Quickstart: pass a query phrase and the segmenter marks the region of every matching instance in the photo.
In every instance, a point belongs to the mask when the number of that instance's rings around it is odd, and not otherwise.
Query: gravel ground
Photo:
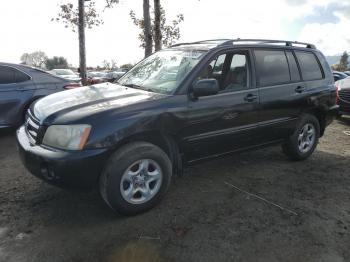
[[[12,262],[31,261],[39,262],[44,261],[132,261],[264,261],[304,261],[331,262],[350,261],[350,164],[350,137],[342,132],[350,129],[350,117],[333,123],[327,130],[316,151],[311,158],[303,162],[290,162],[281,152],[280,147],[274,147],[227,157],[188,168],[183,178],[176,178],[165,199],[155,208],[147,213],[133,217],[121,217],[110,211],[102,201],[97,192],[83,193],[65,191],[46,184],[29,174],[20,163],[16,150],[14,135],[12,131],[0,134],[0,261]]]

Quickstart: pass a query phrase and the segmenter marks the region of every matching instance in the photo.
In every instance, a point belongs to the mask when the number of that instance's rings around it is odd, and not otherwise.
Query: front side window
[[[306,52],[296,51],[295,53],[297,57],[300,67],[303,79],[303,80],[307,81],[321,79],[323,78],[322,72],[319,64],[314,54],[310,52]]]
[[[260,86],[264,87],[265,86],[271,86],[285,83],[290,82],[290,77],[288,64],[286,56],[284,51],[266,50],[255,50],[256,64],[259,82]]]
[[[203,57],[207,51],[197,50],[163,50],[150,56],[138,64],[121,78],[118,82],[119,84],[141,89],[164,94],[169,94],[173,93],[184,79]]]
[[[248,88],[248,78],[249,73],[248,66],[248,55],[246,52],[238,53],[229,52],[220,55],[216,57],[206,66],[202,70],[197,79],[197,80],[214,78],[218,81],[221,92],[239,91]]]
[[[247,58],[245,54],[233,54],[230,65],[230,67],[226,75],[224,82],[224,90],[229,91],[236,91],[244,89],[248,87],[248,82],[247,84],[248,76],[248,71]]]

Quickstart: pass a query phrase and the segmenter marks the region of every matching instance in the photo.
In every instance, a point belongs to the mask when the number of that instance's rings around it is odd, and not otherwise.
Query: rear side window
[[[303,79],[305,81],[321,79],[323,78],[323,75],[319,64],[314,54],[310,52],[306,52],[296,51],[295,53],[297,57],[301,71]]]
[[[6,84],[15,83],[15,72],[12,68],[4,66],[0,66],[0,84]]]
[[[30,80],[30,77],[24,73],[20,71],[16,70],[14,70],[15,72],[15,83],[18,83]]]
[[[0,84],[5,84],[18,83],[30,80],[30,77],[20,71],[10,67],[4,66],[0,66]]]
[[[267,50],[255,50],[256,63],[260,86],[269,86],[281,84],[286,83],[290,81],[290,77],[288,64],[286,56],[284,51]]]
[[[288,60],[290,72],[291,80],[292,82],[296,82],[301,80],[297,64],[294,56],[292,52],[291,51],[287,51],[286,54]]]

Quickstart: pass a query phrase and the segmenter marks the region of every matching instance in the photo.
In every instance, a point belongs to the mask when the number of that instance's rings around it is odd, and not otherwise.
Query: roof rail
[[[303,45],[307,48],[314,49],[316,49],[315,45],[308,43],[301,42],[295,41],[278,40],[260,39],[244,39],[236,38],[238,39],[228,40],[220,44],[220,46],[224,46],[224,45],[237,43],[242,42],[252,42],[264,44],[285,44],[286,46]]]
[[[207,40],[203,40],[199,41],[191,42],[178,43],[170,46],[170,47],[174,47],[184,45],[203,44],[213,42],[224,42],[222,43],[220,43],[220,45],[224,43],[229,41],[233,41],[229,39],[209,39]]]

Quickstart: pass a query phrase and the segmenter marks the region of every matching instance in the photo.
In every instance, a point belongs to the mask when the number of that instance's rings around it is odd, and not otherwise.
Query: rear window
[[[295,53],[297,57],[301,71],[303,79],[303,80],[307,81],[312,80],[322,79],[323,75],[319,64],[314,54],[310,52],[306,52],[296,51]]]
[[[255,50],[256,63],[259,81],[260,86],[269,86],[281,84],[285,83],[290,81],[290,77],[288,64],[286,56],[284,51],[267,50]]]

